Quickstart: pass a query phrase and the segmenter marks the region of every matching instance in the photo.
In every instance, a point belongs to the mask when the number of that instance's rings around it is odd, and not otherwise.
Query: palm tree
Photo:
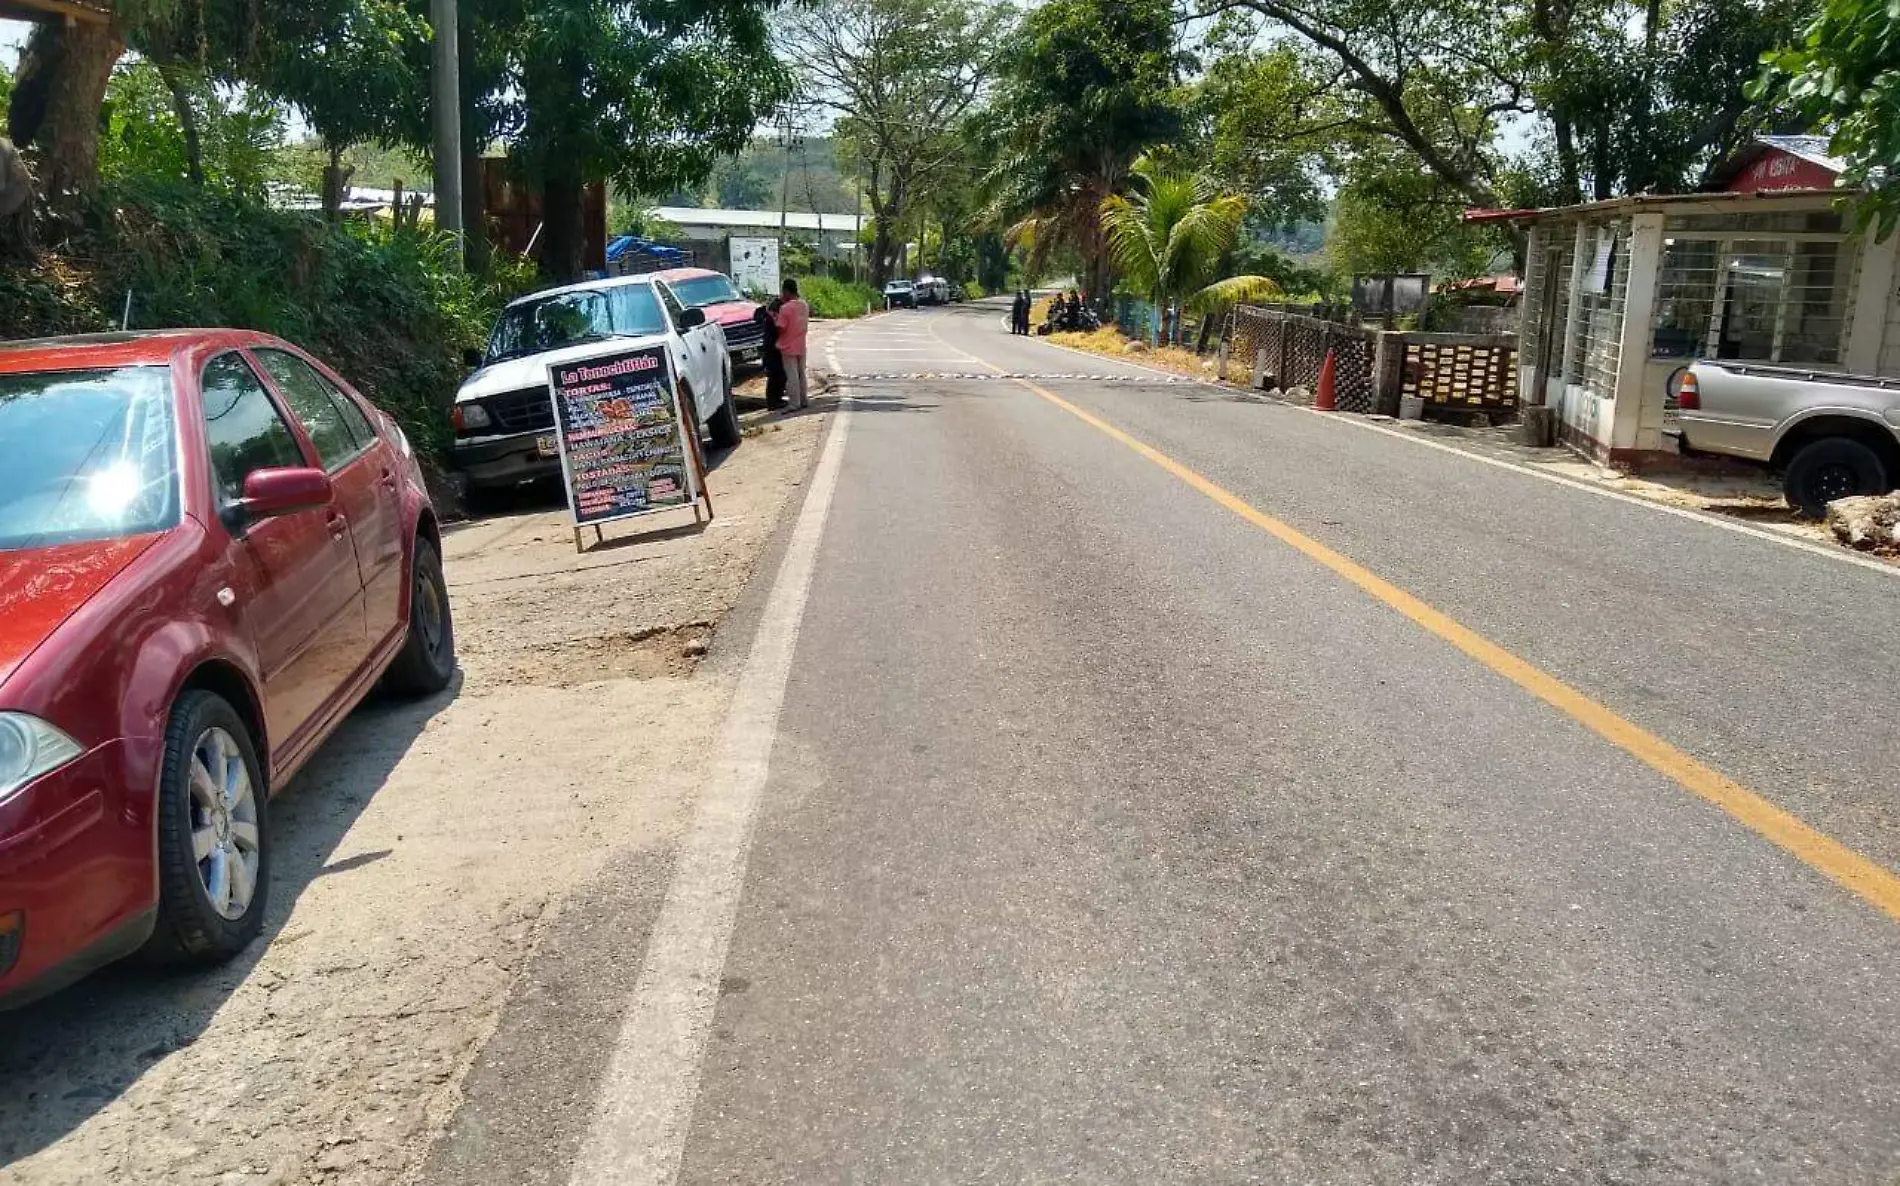
[[[1166,317],[1179,303],[1209,311],[1279,294],[1278,286],[1268,277],[1251,275],[1214,280],[1222,259],[1235,242],[1246,208],[1245,197],[1221,192],[1208,177],[1173,167],[1152,157],[1144,157],[1133,166],[1131,192],[1106,197],[1100,205],[1101,223],[1109,251],[1124,284],[1150,299]]]
[[[1127,181],[1127,158],[1108,153],[1096,155],[1085,164],[1038,152],[1020,152],[1003,145],[981,185],[989,200],[982,214],[986,223],[1002,230],[1007,246],[1023,251],[1031,273],[1042,273],[1058,251],[1072,250],[1083,264],[1086,287],[1098,293],[1106,282],[1107,262],[1100,218],[1103,200]]]

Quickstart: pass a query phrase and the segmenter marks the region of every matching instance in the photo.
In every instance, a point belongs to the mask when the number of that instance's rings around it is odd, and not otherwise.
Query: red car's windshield
[[[721,275],[710,275],[672,282],[668,285],[686,308],[703,307],[742,299],[728,278]]]
[[[166,528],[176,523],[179,512],[178,465],[169,367],[152,366],[97,370],[0,374],[0,491],[0,550],[18,550],[69,542],[112,538]]]

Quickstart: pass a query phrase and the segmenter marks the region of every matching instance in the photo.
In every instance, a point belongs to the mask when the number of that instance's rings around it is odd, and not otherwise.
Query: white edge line
[[[1113,359],[1046,340],[1042,344],[1083,357],[1189,383],[1228,394],[1239,394],[1260,403],[1325,418],[1328,422],[1377,433],[1414,445],[1459,456],[1483,464],[1637,507],[1674,516],[1890,576],[1900,576],[1900,567],[1849,551],[1783,535],[1695,509],[1674,506],[1476,452],[1357,417],[1352,413],[1326,412],[1262,395],[1244,388],[1232,387],[1142,364]]]
[[[572,1186],[671,1186],[679,1172],[744,881],[746,865],[786,687],[827,515],[837,486],[849,419],[848,398],[836,412],[738,683],[692,819],[680,843],[667,893],[650,935],[640,976],[626,1009],[600,1093],[595,1118],[568,1177]]]

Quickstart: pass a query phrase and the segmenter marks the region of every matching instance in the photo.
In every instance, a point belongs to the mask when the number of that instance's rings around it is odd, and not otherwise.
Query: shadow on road
[[[337,847],[431,719],[459,696],[463,682],[459,670],[450,689],[424,700],[402,701],[375,695],[350,716],[298,777],[271,802],[272,877],[262,938],[231,963],[209,970],[156,969],[132,960],[108,968],[58,994],[15,1012],[0,1014],[0,1167],[39,1151],[74,1130],[133,1086],[164,1056],[196,1041],[231,995],[249,979],[307,887],[318,878],[371,862],[384,854],[368,853],[331,863]]]

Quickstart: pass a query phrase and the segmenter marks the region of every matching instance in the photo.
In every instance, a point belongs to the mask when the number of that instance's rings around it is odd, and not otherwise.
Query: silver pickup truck
[[[1784,494],[1790,506],[1812,517],[1823,517],[1828,502],[1854,495],[1883,493],[1900,484],[1900,380],[1704,359],[1693,364],[1681,378],[1677,429],[1683,452],[1719,454],[1756,461],[1782,473]]]

